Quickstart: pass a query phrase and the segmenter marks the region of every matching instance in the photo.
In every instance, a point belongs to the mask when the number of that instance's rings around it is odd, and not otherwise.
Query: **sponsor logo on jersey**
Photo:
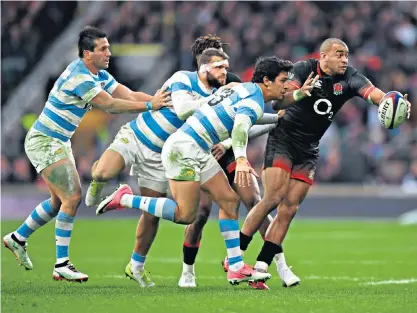
[[[334,93],[334,95],[341,95],[343,92],[343,88],[341,84],[340,83],[336,83],[336,85],[335,83],[333,87]]]

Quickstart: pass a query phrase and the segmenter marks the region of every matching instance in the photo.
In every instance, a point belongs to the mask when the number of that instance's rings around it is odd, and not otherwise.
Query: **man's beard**
[[[207,81],[210,86],[217,89],[223,86],[223,84],[222,84],[209,73],[207,73]]]

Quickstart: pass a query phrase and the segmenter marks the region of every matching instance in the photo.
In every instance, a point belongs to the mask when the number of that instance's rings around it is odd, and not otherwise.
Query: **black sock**
[[[242,251],[246,251],[253,237],[254,236],[248,236],[240,232],[240,248]]]
[[[23,246],[25,246],[25,241],[22,241],[18,240],[14,233],[12,233],[11,238],[20,245]]]
[[[196,256],[198,252],[199,248],[199,244],[190,246],[192,245],[186,244],[184,241],[183,250],[183,262],[188,265],[193,265],[195,262]]]
[[[283,251],[281,245],[278,245],[268,241],[265,241],[261,251],[257,257],[257,261],[261,261],[267,263],[269,267],[273,259],[273,258],[277,253],[281,253]]]

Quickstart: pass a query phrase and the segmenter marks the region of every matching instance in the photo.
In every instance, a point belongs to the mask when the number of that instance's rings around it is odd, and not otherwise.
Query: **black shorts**
[[[218,162],[220,166],[221,166],[227,177],[229,182],[230,186],[233,186],[235,174],[236,163],[232,147],[226,151],[226,152],[223,156]]]
[[[264,168],[273,167],[279,167],[291,174],[291,178],[300,180],[312,184],[313,182],[319,155],[318,144],[302,143],[296,140],[292,137],[290,132],[286,132],[282,127],[278,126],[274,130],[270,132],[267,141],[264,163]]]

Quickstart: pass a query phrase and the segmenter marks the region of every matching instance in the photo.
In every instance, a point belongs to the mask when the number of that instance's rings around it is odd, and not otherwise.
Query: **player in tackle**
[[[200,189],[206,191],[220,207],[219,218],[219,227],[225,241],[229,260],[229,270],[227,274],[227,280],[233,284],[246,281],[258,281],[270,278],[269,273],[261,273],[244,264],[239,246],[239,233],[238,214],[239,198],[230,186],[225,175],[211,153],[212,146],[231,136],[233,151],[237,160],[235,181],[242,187],[251,184],[254,171],[247,162],[246,151],[249,130],[254,123],[263,117],[264,102],[282,98],[286,91],[288,76],[288,72],[292,67],[292,63],[273,57],[268,57],[257,60],[252,83],[244,83],[231,88],[226,88],[206,99],[205,104],[190,117],[184,125],[166,141],[162,151],[162,161],[164,165],[172,194],[175,201],[165,198],[152,198],[133,195],[131,189],[126,185],[122,186],[98,205],[97,214],[101,214],[107,211],[123,208],[140,209],[156,216],[181,224],[190,224],[195,220],[199,203]]]
[[[202,237],[203,229],[209,217],[212,206],[212,200],[208,194],[202,191],[200,195],[200,204],[196,219],[192,224],[186,226],[183,247],[183,269],[178,284],[179,287],[191,288],[196,287],[195,262]],[[231,146],[231,138],[229,138],[213,146],[212,153],[227,176],[229,183],[239,196],[245,207],[249,210],[261,199],[257,180],[253,176],[251,185],[243,187],[239,187],[234,181],[236,164],[235,158]],[[214,35],[206,35],[196,39],[192,47],[192,53],[194,58],[198,61],[203,51],[208,48],[215,48],[221,50],[225,44],[221,42],[220,38]],[[249,139],[257,137],[267,133],[274,128],[279,116],[275,114],[270,114],[265,120],[266,114],[264,114],[263,121],[266,125],[257,125],[251,128],[249,135]],[[241,82],[239,77],[228,70],[226,78],[226,84],[232,82]],[[268,216],[260,228],[259,231],[263,238],[267,228],[272,217]],[[295,281],[288,272],[279,271],[281,279]],[[249,283],[254,288],[263,289],[268,287],[262,282],[255,283]],[[274,258],[278,261],[282,261],[283,253]],[[146,225],[147,229],[151,227]]]
[[[116,177],[126,167],[132,167],[134,175],[138,177],[141,195],[149,197],[165,197],[168,189],[168,183],[162,163],[161,156],[162,147],[169,136],[182,126],[187,118],[204,103],[203,99],[209,96],[218,88],[223,86],[226,81],[227,70],[229,66],[227,55],[216,49],[206,49],[202,54],[199,60],[200,70],[192,72],[186,71],[179,71],[175,73],[164,83],[163,87],[171,91],[172,108],[165,108],[159,111],[139,114],[137,118],[121,128],[113,142],[94,165],[92,169],[92,175],[93,179],[87,192],[86,201],[87,207],[100,203],[102,190],[106,182]],[[146,256],[157,232],[159,218],[145,212],[141,217],[136,232],[136,242],[130,261],[125,270],[126,275],[138,282],[143,287],[152,287],[154,284],[144,268]]]
[[[39,204],[18,229],[3,238],[5,246],[12,251],[21,265],[27,270],[31,270],[33,266],[26,250],[28,238],[39,228],[56,217],[55,229],[56,241],[56,261],[53,271],[53,279],[58,280],[63,280],[83,282],[88,280],[88,276],[75,268],[69,261],[69,246],[76,213],[81,199],[81,189],[80,182],[71,148],[71,138],[86,112],[94,106],[113,114],[142,112],[154,109],[159,109],[167,104],[169,94],[159,90],[154,97],[140,92],[134,92],[116,81],[105,69],[108,68],[110,57],[110,46],[105,33],[94,27],[86,27],[79,33],[78,50],[79,58],[71,63],[63,72],[55,83],[41,114],[29,131],[25,140],[25,151],[32,164],[41,175],[48,187],[51,197]]]
[[[241,249],[246,250],[253,236],[260,226],[263,220],[270,212],[278,207],[278,213],[269,227],[266,234],[266,239],[257,259],[255,266],[257,270],[266,272],[275,254],[283,252],[282,243],[299,206],[306,196],[313,181],[319,154],[318,148],[320,139],[332,122],[335,115],[346,101],[356,96],[360,97],[370,103],[378,106],[385,93],[376,87],[364,76],[348,65],[349,48],[342,40],[335,38],[329,38],[323,42],[320,48],[320,60],[312,59],[295,63],[291,75],[290,87],[284,98],[278,102],[286,111],[275,130],[270,132],[267,142],[262,180],[264,188],[264,197],[249,213],[241,230],[240,237]],[[318,74],[318,80],[314,82],[314,88],[311,93],[301,88],[301,82]]]

